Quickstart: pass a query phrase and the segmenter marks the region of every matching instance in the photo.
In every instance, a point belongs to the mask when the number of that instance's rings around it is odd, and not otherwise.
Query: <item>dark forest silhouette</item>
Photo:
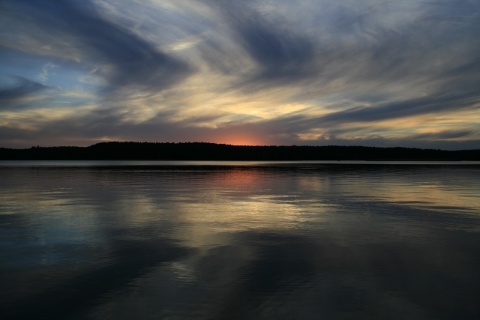
[[[399,147],[392,148],[353,146],[237,146],[231,145],[199,142],[189,143],[162,143],[140,142],[103,142],[86,147],[33,147],[26,149],[18,149],[0,148],[0,160],[403,160],[480,160],[480,149],[474,150],[464,150],[450,151],[434,149],[405,148]]]

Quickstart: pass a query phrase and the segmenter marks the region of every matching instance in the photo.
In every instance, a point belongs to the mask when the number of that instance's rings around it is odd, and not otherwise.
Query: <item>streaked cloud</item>
[[[166,0],[17,1],[7,0],[0,3],[0,102],[0,144],[5,146],[54,145],[67,143],[90,144],[104,139],[171,141],[203,141],[223,142],[247,140],[260,143],[291,144],[353,144],[464,148],[480,147],[479,107],[480,43],[480,4],[476,1],[364,0],[360,1],[304,0],[295,3],[285,0],[214,1]],[[48,115],[38,116],[48,109]]]
[[[0,87],[0,111],[3,110],[13,109],[23,107],[33,100],[35,99],[35,95],[49,88],[48,87],[38,82],[33,81],[19,76],[15,76],[6,79],[4,86]]]

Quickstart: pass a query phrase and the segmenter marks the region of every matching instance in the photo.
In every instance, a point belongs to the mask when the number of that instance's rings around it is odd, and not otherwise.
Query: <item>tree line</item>
[[[57,147],[34,147],[23,149],[0,148],[0,160],[241,160],[276,160],[280,161],[305,160],[398,160],[402,161],[411,160],[419,161],[424,160],[440,160],[444,161],[467,160],[480,161],[480,149],[472,150],[461,150],[451,151],[435,149],[426,149],[395,147],[390,148],[380,147],[350,146],[299,146],[295,145],[289,146],[240,146],[221,144],[196,142],[188,143],[117,142],[102,142],[86,147],[61,146]]]

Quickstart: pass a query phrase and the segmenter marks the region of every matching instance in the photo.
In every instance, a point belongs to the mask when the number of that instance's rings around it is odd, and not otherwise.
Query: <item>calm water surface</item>
[[[215,162],[201,163],[151,162],[1,162],[0,167],[0,314],[5,319],[480,319],[480,164],[363,163],[237,163]]]

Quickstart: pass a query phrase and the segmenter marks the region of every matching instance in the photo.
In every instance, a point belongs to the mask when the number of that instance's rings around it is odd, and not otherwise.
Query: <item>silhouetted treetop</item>
[[[0,148],[0,160],[418,160],[480,160],[480,149],[451,151],[432,149],[404,148],[400,147],[389,148],[377,147],[351,146],[239,146],[201,142],[170,143],[166,142],[159,143],[147,142],[102,142],[86,147],[63,146],[55,147],[41,147],[37,146],[27,149],[16,149]]]

